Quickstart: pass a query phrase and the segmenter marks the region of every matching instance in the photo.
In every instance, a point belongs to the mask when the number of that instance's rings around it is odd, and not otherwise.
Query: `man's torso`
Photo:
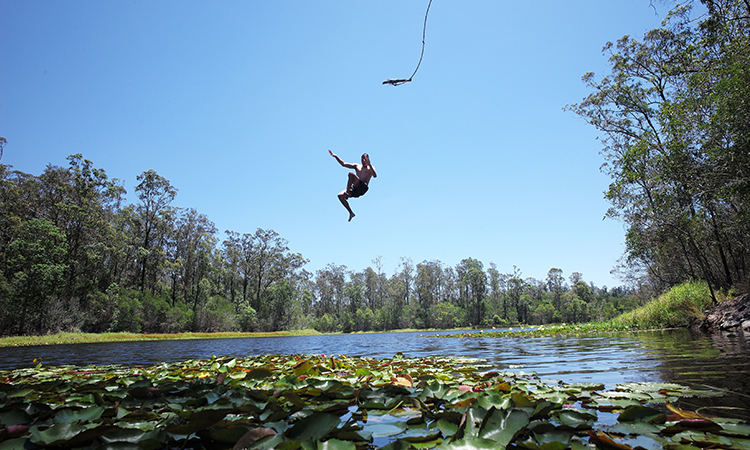
[[[367,167],[357,164],[355,169],[357,176],[360,180],[366,184],[368,184],[373,175],[373,172],[371,168]]]

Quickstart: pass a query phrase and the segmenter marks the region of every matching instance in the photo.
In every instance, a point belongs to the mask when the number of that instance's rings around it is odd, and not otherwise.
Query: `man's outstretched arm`
[[[341,165],[347,168],[355,169],[356,167],[354,164],[346,163],[329,149],[329,154],[335,158],[339,163]]]

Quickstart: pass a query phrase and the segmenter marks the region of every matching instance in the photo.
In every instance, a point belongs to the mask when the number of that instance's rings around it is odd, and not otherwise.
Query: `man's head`
[[[364,153],[361,157],[361,161],[363,165],[369,165],[369,155],[366,153]]]

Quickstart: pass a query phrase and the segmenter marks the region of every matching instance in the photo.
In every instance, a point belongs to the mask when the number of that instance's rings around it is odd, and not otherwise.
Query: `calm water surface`
[[[257,338],[211,339],[106,343],[0,348],[0,370],[32,366],[33,358],[41,358],[45,365],[128,364],[153,364],[228,355],[239,357],[267,354],[339,354],[382,358],[391,357],[399,351],[408,356],[445,356],[483,358],[497,371],[535,372],[542,378],[562,381],[603,383],[608,388],[626,382],[673,382],[697,388],[711,387],[729,392],[721,399],[699,400],[700,405],[710,404],[740,407],[750,411],[750,335],[728,333],[708,335],[682,330],[581,336],[478,338],[447,338],[428,337],[420,332]]]

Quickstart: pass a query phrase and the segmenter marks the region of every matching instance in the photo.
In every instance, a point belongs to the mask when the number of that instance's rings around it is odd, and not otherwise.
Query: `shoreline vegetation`
[[[509,326],[507,330],[498,331],[488,328],[463,333],[427,335],[441,337],[471,337],[544,336],[558,334],[574,334],[641,331],[693,327],[705,318],[704,312],[712,305],[707,283],[695,281],[682,284],[675,287],[643,306],[605,322],[593,322],[569,324],[521,325]],[[0,347],[67,344],[80,343],[114,342],[156,340],[208,339],[299,336],[338,334],[343,333],[321,333],[313,329],[267,332],[178,333],[173,334],[161,333],[140,334],[136,333],[62,333],[37,336],[17,336],[0,338]],[[387,332],[415,332],[431,333],[438,329],[400,329]]]
[[[208,339],[235,338],[263,337],[299,336],[320,335],[321,333],[311,329],[298,330],[267,332],[220,332],[206,333],[196,332],[174,333],[80,333],[68,332],[36,336],[13,336],[0,338],[0,347],[10,347],[44,345],[72,344],[81,343],[123,342],[132,341],[173,340]]]

